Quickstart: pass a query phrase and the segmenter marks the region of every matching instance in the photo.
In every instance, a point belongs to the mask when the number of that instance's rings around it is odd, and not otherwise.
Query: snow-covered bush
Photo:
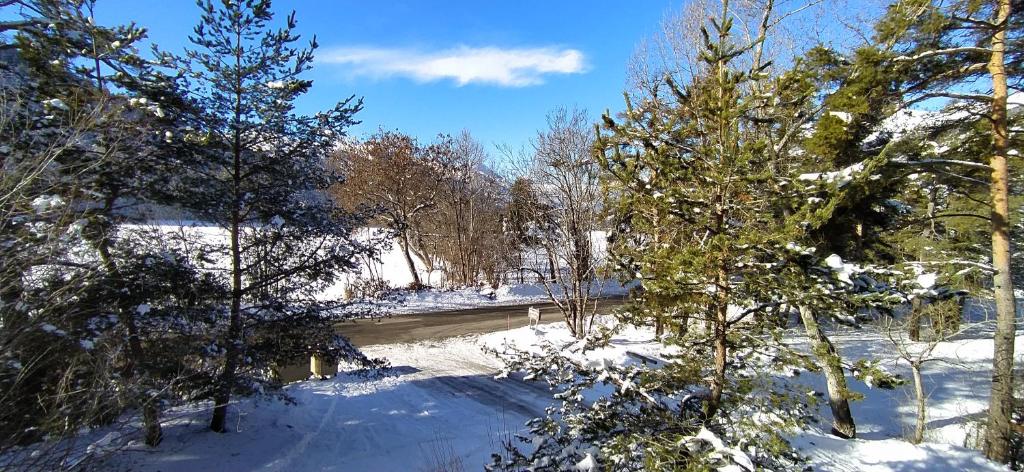
[[[737,348],[720,409],[710,417],[705,416],[708,393],[705,378],[710,372],[706,365],[707,348],[698,344],[683,346],[664,363],[618,365],[604,360],[586,361],[589,352],[606,344],[611,334],[603,330],[565,351],[549,344],[541,353],[504,352],[508,372],[525,372],[525,379],[547,382],[561,405],[547,408],[546,416],[529,421],[529,433],[505,444],[505,453],[493,455],[488,470],[692,470],[727,467],[738,470],[799,468],[803,459],[791,449],[785,435],[806,419],[814,397],[794,389],[781,378],[792,374],[796,359],[785,349],[762,347]]]
[[[395,290],[387,280],[380,278],[356,278],[349,283],[345,290],[345,296],[349,299],[380,300],[389,299]]]

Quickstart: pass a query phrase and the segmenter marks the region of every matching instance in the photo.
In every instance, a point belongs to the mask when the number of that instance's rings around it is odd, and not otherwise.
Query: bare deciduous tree
[[[525,267],[540,277],[552,301],[557,305],[573,335],[579,338],[585,337],[591,327],[596,308],[595,304],[598,262],[595,258],[593,238],[598,229],[600,193],[599,178],[601,169],[591,156],[595,136],[585,110],[559,108],[547,116],[547,129],[539,131],[532,143],[533,152],[519,154],[520,171],[537,203],[523,209],[531,214],[526,220],[535,226],[529,229],[553,269],[547,278],[537,267]],[[513,153],[506,151],[513,158]]]
[[[435,209],[440,186],[441,176],[435,154],[418,144],[414,138],[396,131],[381,130],[363,143],[342,148],[335,154],[334,163],[345,176],[345,182],[332,189],[332,196],[346,208],[373,207],[378,211],[377,221],[394,231],[411,275],[413,287],[419,287],[423,284],[412,256],[414,251],[421,253],[420,260],[430,260],[419,242],[425,215]]]
[[[977,329],[978,325],[961,325],[958,319],[962,316],[960,303],[955,299],[948,299],[929,304],[919,309],[930,322],[928,336],[920,336],[916,339],[911,336],[907,325],[912,323],[917,325],[920,321],[908,317],[901,320],[889,317],[884,319],[882,329],[891,345],[898,360],[906,362],[911,367],[915,397],[915,427],[910,441],[916,444],[923,441],[927,422],[927,400],[922,373],[924,366],[929,363],[948,362],[936,355],[934,350],[943,342],[948,341],[961,334],[967,329]]]
[[[432,254],[443,262],[448,284],[473,285],[479,283],[482,277],[493,286],[499,283],[503,239],[501,235],[501,218],[504,204],[501,181],[485,166],[486,150],[466,130],[454,138],[446,138],[436,147],[442,174],[436,215],[429,224],[429,246],[435,249]]]

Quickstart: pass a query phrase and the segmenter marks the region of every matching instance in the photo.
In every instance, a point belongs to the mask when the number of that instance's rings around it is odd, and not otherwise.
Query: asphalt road
[[[397,315],[391,317],[343,322],[336,325],[338,332],[346,336],[357,347],[385,344],[402,343],[439,339],[470,334],[486,333],[529,325],[527,310],[531,305],[541,310],[541,323],[546,324],[564,321],[555,304],[549,303],[532,303],[534,304],[486,307],[473,309]],[[278,368],[278,374],[284,383],[308,379],[310,373],[309,360],[301,359],[294,364]],[[606,314],[625,301],[621,298],[606,298],[598,300],[598,313]],[[446,375],[443,382],[449,390],[467,390],[467,385],[456,386],[451,383],[457,381]],[[487,386],[478,386],[475,390],[487,390]],[[484,398],[484,396],[473,394],[474,398]]]
[[[465,310],[445,311],[416,314],[396,315],[392,317],[372,320],[360,320],[338,324],[336,329],[358,347],[379,344],[401,343],[444,338],[469,334],[487,333],[512,328],[516,328],[528,325],[527,308],[533,305],[541,310],[541,323],[551,323],[564,320],[553,303],[534,303],[534,304],[480,308]],[[622,298],[606,298],[598,301],[598,313],[607,313],[624,302]]]

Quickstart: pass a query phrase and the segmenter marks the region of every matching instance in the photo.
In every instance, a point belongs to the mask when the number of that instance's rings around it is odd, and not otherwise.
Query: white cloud
[[[461,47],[431,52],[413,50],[366,47],[334,48],[317,55],[322,62],[351,66],[351,74],[379,77],[406,76],[418,81],[427,82],[450,79],[460,86],[472,83],[490,84],[508,87],[521,87],[542,84],[546,75],[555,74],[573,74],[585,72],[586,66],[583,53],[577,50],[550,47],[532,48]]]

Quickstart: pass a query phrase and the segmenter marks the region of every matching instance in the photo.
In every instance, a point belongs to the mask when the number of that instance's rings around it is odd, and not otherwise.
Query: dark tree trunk
[[[225,362],[223,370],[216,383],[213,397],[214,407],[210,425],[211,430],[222,433],[226,431],[227,410],[236,377],[237,364],[241,354],[242,345],[241,334],[241,305],[243,292],[242,281],[242,251],[240,238],[241,234],[243,200],[242,185],[241,101],[244,91],[240,74],[236,79],[234,94],[235,103],[234,108],[232,154],[232,197],[230,215],[231,295]],[[236,69],[241,69],[241,33],[236,31],[235,37],[236,51]]]
[[[124,379],[131,381],[137,376],[136,363],[144,359],[144,354],[133,309],[129,301],[122,297],[118,302],[118,316],[128,335],[128,355],[123,370]],[[150,398],[134,398],[133,401],[143,406],[143,421],[146,432],[145,443],[149,446],[156,446],[162,438],[162,431],[159,419],[158,405],[153,402],[157,400]],[[105,269],[121,283],[125,283],[125,278],[113,257],[110,251],[111,242],[107,234],[102,234],[95,242],[95,248]],[[116,195],[107,199],[105,211],[109,214],[116,200]]]
[[[728,322],[729,282],[727,270],[723,266],[718,273],[714,307],[715,311],[710,315],[714,317],[713,328],[714,370],[711,385],[711,394],[705,412],[705,418],[710,419],[716,414],[721,404],[721,398],[725,389],[727,358],[728,354],[727,347],[727,334]]]
[[[911,309],[908,321],[908,335],[911,341],[917,342],[920,341],[921,315],[922,316],[923,303],[919,297],[914,297],[911,302]]]
[[[241,251],[240,247],[238,217],[236,212],[233,218],[235,223],[231,229],[232,281],[232,290],[229,327],[227,337],[227,349],[223,371],[218,379],[213,399],[215,405],[210,425],[211,430],[218,432],[225,432],[227,410],[236,375],[237,366],[241,353],[241,304],[242,294]]]
[[[678,321],[676,331],[677,336],[681,338],[687,335],[688,333],[689,316],[683,314]]]
[[[143,407],[143,419],[145,434],[145,443],[149,446],[156,446],[162,441],[163,437],[159,417],[159,406],[156,399],[150,399]]]

